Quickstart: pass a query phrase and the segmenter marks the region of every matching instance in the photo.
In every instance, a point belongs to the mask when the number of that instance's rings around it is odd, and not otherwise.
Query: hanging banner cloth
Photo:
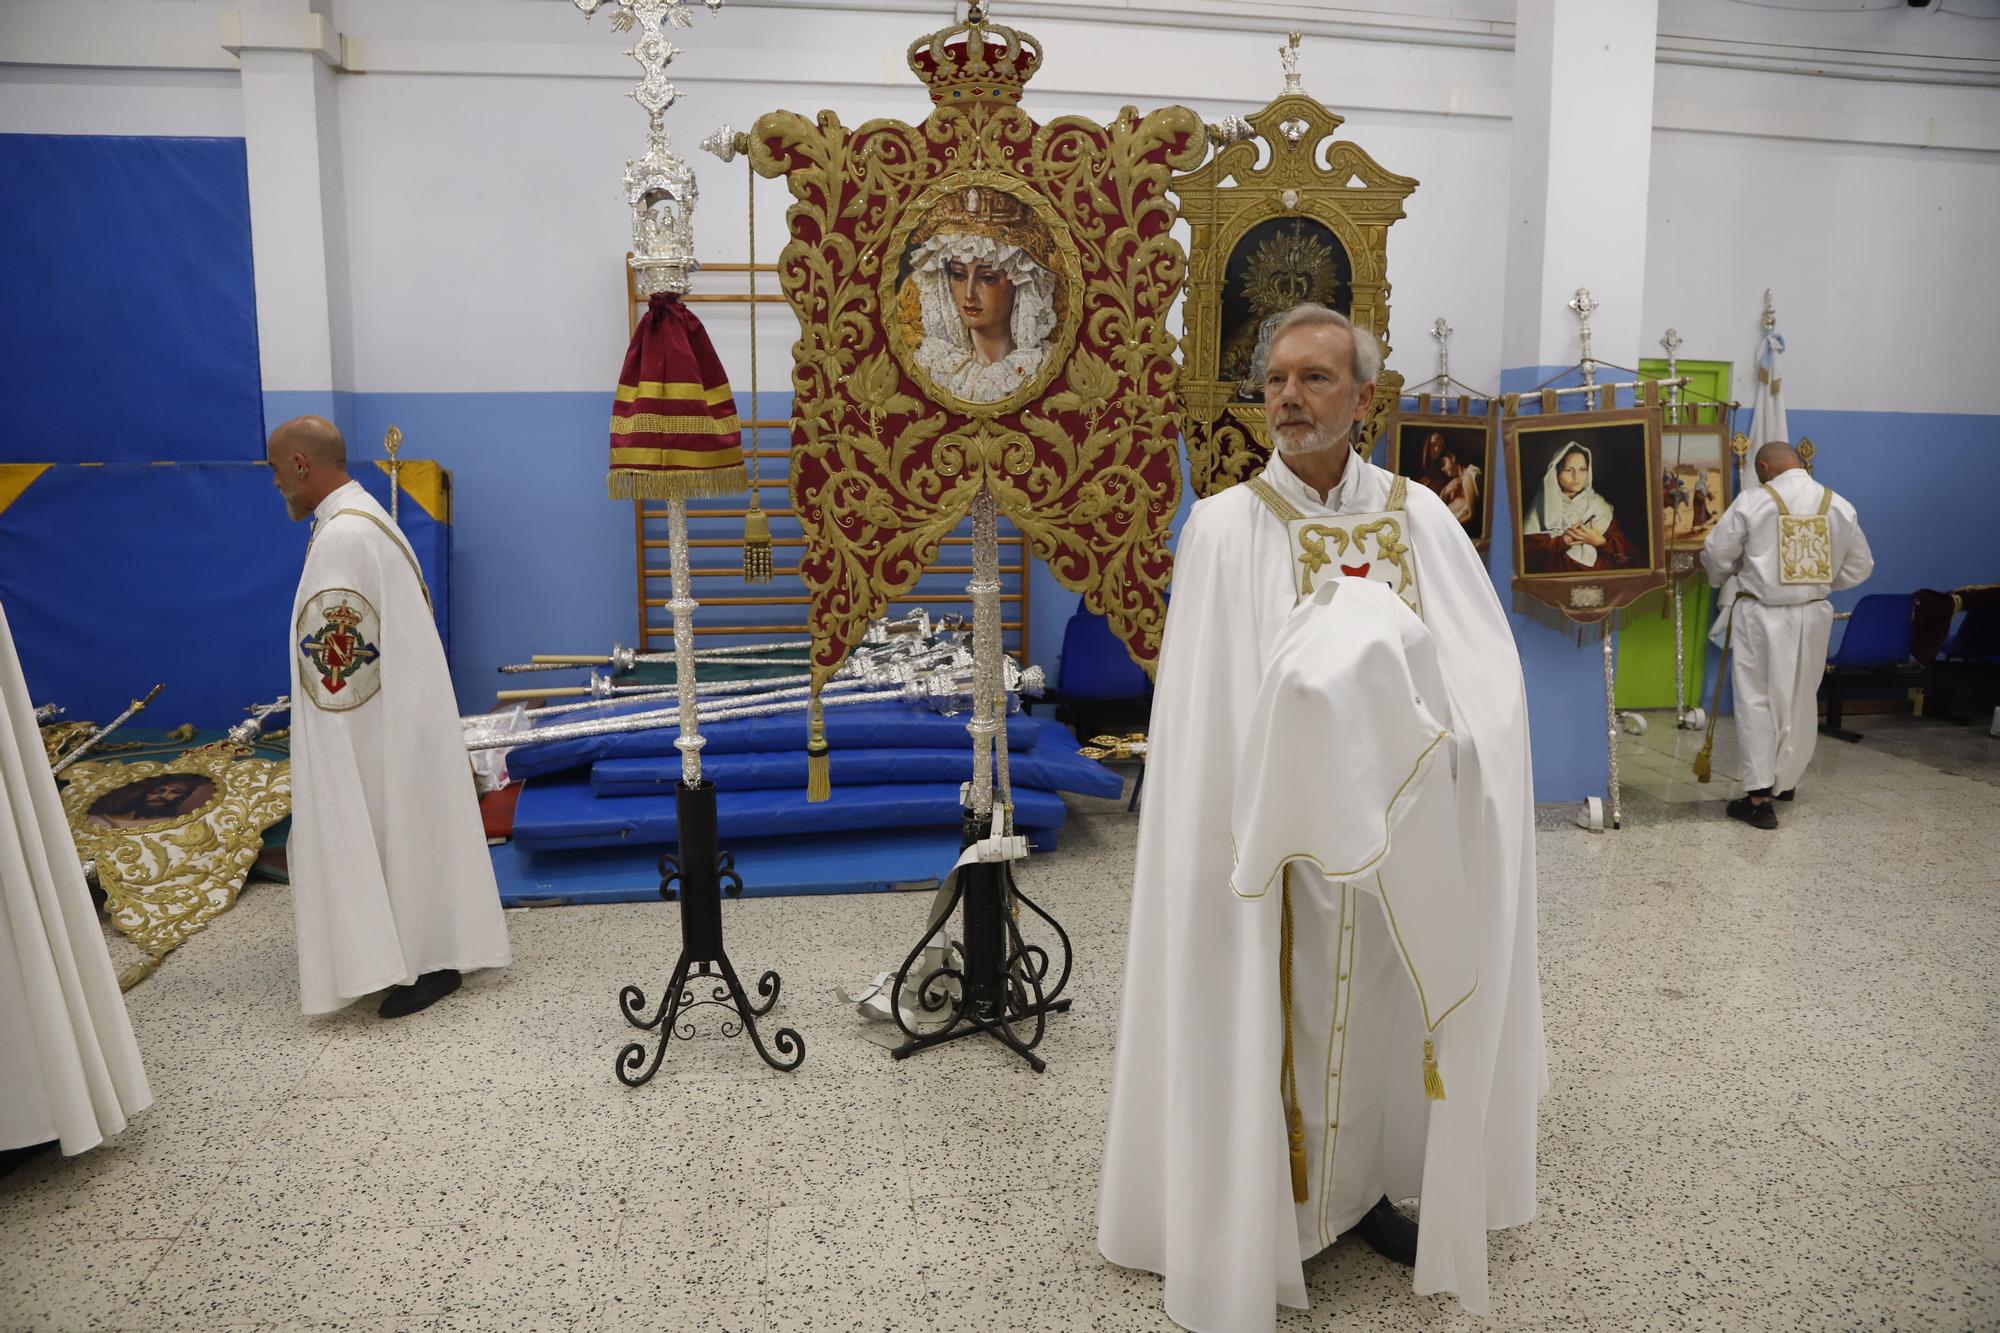
[[[1166,191],[1172,173],[1199,163],[1207,143],[1197,115],[1177,106],[1142,115],[1129,107],[1109,126],[1070,116],[1040,126],[1015,104],[1043,58],[1037,38],[987,21],[977,4],[966,23],[918,39],[907,55],[937,109],[919,126],[882,118],[850,130],[828,111],[813,120],[783,110],[760,117],[749,137],[752,166],[765,177],[786,177],[793,199],[779,282],[803,329],[794,349],[791,496],[807,545],[799,570],[810,595],[814,676],[824,681],[893,598],[910,590],[983,487],[1028,537],[1061,584],[1080,593],[1149,673],[1158,654],[1170,568],[1169,525],[1181,495],[1173,334],[1166,319],[1185,278],[1185,253],[1169,233],[1177,212]]]
[[[609,491],[612,498],[684,499],[740,493],[747,485],[734,396],[723,367],[699,318],[674,293],[654,293],[632,336],[620,377],[610,425]]]

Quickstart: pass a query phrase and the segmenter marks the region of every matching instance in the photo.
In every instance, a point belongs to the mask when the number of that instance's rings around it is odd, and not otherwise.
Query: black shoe
[[[1728,815],[1732,818],[1744,821],[1759,829],[1774,830],[1778,827],[1775,811],[1770,803],[1756,804],[1746,796],[1729,802],[1726,808]]]
[[[1777,794],[1775,798],[1777,800],[1787,802],[1791,802],[1795,799],[1796,787]]]
[[[1379,1255],[1403,1266],[1413,1267],[1416,1261],[1418,1242],[1418,1224],[1402,1213],[1384,1196],[1351,1230]]]
[[[414,984],[395,986],[387,992],[378,1011],[380,1018],[391,1019],[411,1015],[424,1009],[460,988],[462,975],[455,969],[445,969],[420,975]]]

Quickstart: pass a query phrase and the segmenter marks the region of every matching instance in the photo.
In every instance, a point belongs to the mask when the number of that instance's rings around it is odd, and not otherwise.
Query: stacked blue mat
[[[836,834],[893,834],[916,829],[958,830],[961,786],[973,773],[965,715],[947,718],[919,705],[892,703],[826,709],[833,799],[813,804],[805,799],[807,722],[803,713],[717,723],[703,728],[702,775],[716,785],[719,832],[725,850],[747,840],[815,838]],[[508,756],[509,773],[526,782],[515,813],[513,843],[532,854],[626,847],[666,848],[677,840],[674,788],[682,775],[675,728],[661,728],[518,748]],[[1066,817],[1062,792],[1117,798],[1123,778],[1079,752],[1074,738],[1061,725],[1020,713],[1006,720],[1016,824],[1038,852],[1055,848]],[[657,703],[615,705],[567,716],[568,721],[660,708]]]

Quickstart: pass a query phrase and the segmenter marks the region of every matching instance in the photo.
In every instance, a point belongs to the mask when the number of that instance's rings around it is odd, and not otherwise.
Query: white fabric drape
[[[149,1107],[152,1097],[109,955],[42,744],[4,608],[0,608],[0,710],[6,730],[0,741],[0,1150],[59,1140],[64,1154],[81,1153],[124,1129],[129,1117]]]

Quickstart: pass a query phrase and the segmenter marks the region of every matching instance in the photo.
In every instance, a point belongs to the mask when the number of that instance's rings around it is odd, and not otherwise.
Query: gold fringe
[[[808,803],[824,802],[831,798],[830,763],[830,748],[825,736],[823,706],[816,692],[811,702],[809,738],[807,753],[809,758],[807,796]]]
[[[612,469],[607,479],[610,499],[683,500],[733,495],[743,492],[748,485],[744,467],[740,464],[712,469],[681,469],[670,471]]]
[[[753,489],[750,509],[746,515],[743,556],[743,578],[747,584],[770,584],[773,580],[771,535],[768,517],[762,509],[757,492]]]
[[[1572,620],[1558,609],[1516,589],[1513,595],[1513,608],[1516,613],[1531,619],[1571,640],[1578,647],[1584,646],[1587,636],[1587,630],[1594,627]]]
[[[1424,1046],[1423,1077],[1426,1095],[1430,1100],[1441,1101],[1445,1099],[1445,1091],[1436,1061],[1433,1040],[1425,1039]]]

